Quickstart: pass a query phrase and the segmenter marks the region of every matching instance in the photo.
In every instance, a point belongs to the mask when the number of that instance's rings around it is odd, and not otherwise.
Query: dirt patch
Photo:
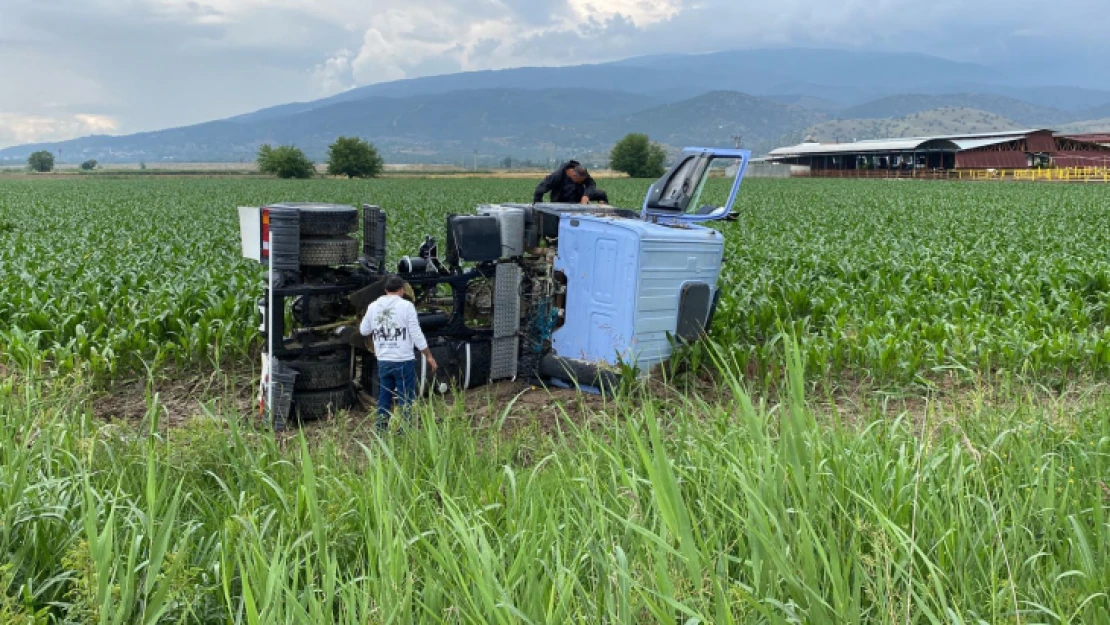
[[[1024,384],[1011,387],[994,384],[970,384],[953,379],[935,380],[927,387],[882,387],[867,379],[844,378],[807,383],[806,402],[820,421],[841,423],[848,426],[869,424],[875,419],[904,419],[918,435],[934,435],[958,422],[961,415],[981,414],[985,410],[1015,410],[1033,408],[1064,420],[1089,408],[1093,403],[1107,401],[1110,385],[1094,380],[1072,380],[1058,388]],[[147,418],[156,404],[161,428],[175,428],[197,417],[219,417],[236,414],[258,424],[257,371],[243,369],[215,371],[166,371],[155,379],[135,378],[120,380],[94,392],[91,404],[94,414],[102,420],[138,423]],[[475,430],[510,438],[525,431],[553,439],[570,426],[588,428],[636,409],[603,397],[571,389],[509,381],[490,384],[467,392],[425,399],[439,418],[466,419]],[[671,415],[697,405],[737,406],[731,391],[707,377],[688,375],[676,380],[650,379],[645,387],[634,392],[649,395],[663,412]],[[375,398],[359,393],[359,404],[334,416],[289,429],[283,438],[302,432],[312,438],[340,435],[353,442],[366,441],[374,436]],[[780,387],[751,384],[748,392],[757,407],[789,403]]]
[[[538,427],[542,432],[549,433],[559,428],[557,424],[565,419],[581,424],[604,407],[606,401],[600,396],[574,390],[540,386],[519,382],[500,382],[461,395],[453,401],[460,402],[476,427],[482,429],[490,428],[514,431],[526,426]]]
[[[256,411],[254,374],[248,370],[213,371],[205,373],[169,370],[154,379],[134,378],[118,380],[94,393],[92,408],[94,415],[105,421],[142,421],[157,408],[159,421],[165,427],[175,427],[194,417],[210,414],[224,414],[229,411],[246,416]]]
[[[193,418],[211,415],[236,414],[249,418],[257,418],[257,373],[247,370],[214,372],[167,371],[153,380],[137,378],[119,380],[95,392],[91,402],[93,413],[102,420],[137,422],[146,420],[156,405],[160,423],[166,427],[178,426]],[[506,381],[494,383],[463,393],[425,399],[440,411],[463,414],[470,418],[476,429],[495,429],[511,433],[526,427],[552,433],[565,418],[581,424],[605,406],[606,400],[600,396],[574,390],[533,385],[523,382]],[[339,420],[351,427],[373,426],[375,417],[375,399],[361,392],[358,405],[334,417],[306,424],[309,429],[327,428]]]
[[[505,381],[493,383],[460,394],[423,399],[422,419],[428,415],[427,408],[431,408],[438,421],[452,420],[456,424],[467,424],[476,434],[476,444],[479,448],[496,447],[504,442],[527,441],[514,451],[516,460],[528,466],[539,458],[537,450],[565,437],[573,440],[581,429],[597,430],[614,417],[626,413],[613,409],[612,401],[599,396],[575,390]],[[378,439],[374,399],[360,394],[362,405],[329,418],[310,422],[277,434],[279,446],[289,448],[301,434],[313,444],[324,442],[334,445],[350,460],[357,463],[365,460],[361,445],[370,445]]]
[[[525,430],[549,437],[566,429],[568,421],[576,426],[588,426],[604,409],[607,400],[599,396],[570,389],[533,385],[523,382],[506,381],[493,383],[462,393],[420,399],[424,407],[431,407],[438,419],[461,418],[470,423],[474,430],[509,438]],[[304,424],[302,429],[311,437],[339,430],[354,440],[364,440],[370,437],[376,421],[375,399],[361,392],[358,405],[335,416]],[[292,427],[289,434],[293,434],[298,430]]]

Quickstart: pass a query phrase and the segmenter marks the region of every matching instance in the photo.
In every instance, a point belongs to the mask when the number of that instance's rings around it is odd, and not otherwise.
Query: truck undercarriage
[[[541,383],[552,381],[605,391],[615,387],[621,366],[645,372],[669,356],[676,341],[696,341],[709,329],[720,291],[717,282],[723,260],[723,234],[698,222],[736,217],[732,209],[750,155],[748,151],[687,148],[676,163],[649,191],[640,211],[604,205],[532,204],[480,205],[473,215],[447,215],[442,256],[436,239],[427,235],[416,253],[387,266],[387,211],[376,205],[349,206],[307,203],[282,203],[239,209],[243,254],[267,266],[267,284],[259,301],[260,331],[266,341],[260,406],[277,429],[291,418],[305,422],[354,405],[360,389],[373,398],[377,393],[376,359],[357,327],[368,305],[384,293],[385,276],[396,273],[407,282],[406,295],[417,306],[420,326],[440,367],[434,374],[420,366],[419,393],[424,394],[470,389],[500,380],[522,378]],[[699,201],[713,166],[732,163],[733,183],[725,206],[702,205]],[[362,247],[352,235],[362,220]]]

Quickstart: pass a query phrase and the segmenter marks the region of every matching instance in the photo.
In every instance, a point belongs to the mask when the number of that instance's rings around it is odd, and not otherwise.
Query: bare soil
[[[159,421],[166,427],[177,426],[194,417],[231,412],[236,414],[247,415],[257,412],[255,395],[256,376],[249,370],[238,370],[202,373],[168,370],[153,380],[142,378],[126,378],[112,382],[108,387],[95,393],[91,404],[95,415],[104,420],[143,421],[157,405]]]
[[[904,419],[921,435],[932,436],[962,416],[981,413],[982,409],[1009,410],[1034,407],[1050,418],[1066,419],[1105,401],[1110,394],[1110,384],[1079,379],[1057,388],[1029,385],[1013,388],[970,384],[952,379],[937,380],[931,388],[889,389],[875,386],[869,379],[838,379],[835,386],[818,383],[806,388],[806,401],[821,419],[847,424],[870,423],[874,418]],[[95,415],[103,420],[139,423],[149,416],[156,401],[161,428],[175,428],[197,417],[208,418],[237,414],[258,422],[257,372],[246,368],[213,372],[167,371],[153,381],[137,378],[120,380],[96,392],[90,404]],[[434,402],[438,415],[469,419],[475,430],[509,436],[524,431],[553,437],[570,425],[589,427],[629,412],[626,404],[618,407],[610,399],[577,390],[533,385],[519,381],[504,381],[460,393],[422,400]],[[647,384],[644,392],[661,401],[664,411],[680,411],[691,400],[724,407],[734,402],[729,390],[715,386],[711,378],[688,376],[676,385],[654,377]],[[357,441],[373,435],[375,398],[359,393],[359,405],[328,418],[303,425],[304,432],[315,438],[339,431]],[[753,403],[771,406],[787,403],[779,389],[750,390]]]
[[[245,369],[210,373],[168,371],[154,380],[135,378],[119,380],[95,393],[91,403],[93,412],[100,419],[110,421],[140,422],[150,416],[156,405],[159,421],[163,427],[176,427],[196,417],[236,414],[249,418],[258,418],[257,373]],[[531,385],[524,382],[505,381],[495,383],[463,393],[428,399],[447,412],[455,411],[470,418],[476,429],[497,429],[509,433],[528,427],[551,433],[559,422],[567,419],[581,424],[605,406],[605,399],[600,396],[574,390]],[[358,405],[331,418],[306,424],[309,429],[324,428],[340,420],[350,426],[374,425],[375,398],[360,392]]]

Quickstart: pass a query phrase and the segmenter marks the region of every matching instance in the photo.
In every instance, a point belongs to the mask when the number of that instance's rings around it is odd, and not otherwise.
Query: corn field
[[[947,371],[1010,372],[1053,375],[1110,371],[1110,204],[1098,186],[981,186],[952,183],[751,180],[745,183],[740,200],[741,220],[720,226],[729,235],[724,293],[714,337],[733,347],[744,366],[764,373],[783,361],[782,337],[796,336],[812,373],[834,376],[844,373],[894,380],[911,380]],[[260,291],[260,268],[240,258],[235,207],[284,200],[311,200],[378,204],[390,211],[390,258],[413,253],[426,233],[442,239],[445,214],[470,212],[479,202],[520,201],[532,190],[530,180],[468,179],[292,182],[244,179],[3,181],[0,201],[0,348],[20,366],[107,373],[165,363],[207,363],[242,358],[256,339],[255,303]],[[647,185],[638,181],[607,180],[614,203],[638,207]]]
[[[476,203],[527,199],[534,180],[317,180],[84,178],[0,182],[0,623],[891,623],[1110,623],[1110,404],[1100,390],[1110,364],[1106,306],[1110,293],[1110,204],[1096,187],[854,181],[745,181],[737,221],[719,225],[728,236],[725,289],[711,342],[700,353],[720,385],[715,394],[659,394],[635,387],[579,420],[565,414],[552,433],[529,427],[510,435],[474,428],[463,404],[421,403],[418,430],[384,438],[342,427],[275,436],[215,398],[197,398],[198,412],[179,426],[165,427],[168,409],[150,382],[142,422],[106,422],[94,415],[88,398],[126,377],[211,371],[255,361],[260,268],[240,257],[235,207],[282,200],[380,204],[390,211],[390,257],[413,252],[425,233],[441,238],[445,214],[470,212]],[[848,414],[822,408],[815,383],[870,378],[899,389],[955,374],[971,385],[958,402],[924,397],[922,407],[892,415],[874,408]],[[603,182],[615,204],[638,206],[647,183],[618,179]],[[1084,384],[1079,396],[1046,402],[1038,389],[1045,380]],[[1011,375],[1030,382],[989,403],[982,385]]]

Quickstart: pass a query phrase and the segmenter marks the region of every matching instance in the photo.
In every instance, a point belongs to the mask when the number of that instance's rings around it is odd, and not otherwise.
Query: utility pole
[[[733,134],[730,138],[734,141],[736,150],[741,147],[742,138],[742,134],[736,133],[738,134]]]
[[[477,167],[476,168],[477,152],[479,152],[475,149],[473,153],[473,170],[476,171]]]

